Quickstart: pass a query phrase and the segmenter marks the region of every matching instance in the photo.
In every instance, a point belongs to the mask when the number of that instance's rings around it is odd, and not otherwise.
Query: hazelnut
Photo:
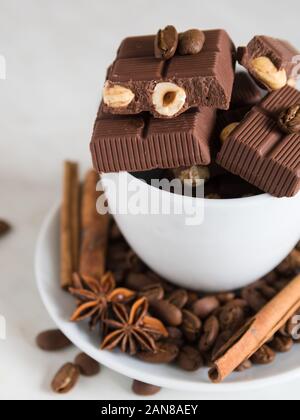
[[[104,86],[103,93],[103,97],[104,103],[108,106],[112,108],[125,108],[131,103],[135,96],[133,92],[129,89],[119,85],[114,85],[109,82],[106,82]]]
[[[228,139],[231,134],[239,124],[238,122],[234,122],[225,127],[222,131],[220,135],[220,139],[222,144],[224,144],[227,139]]]
[[[267,57],[262,56],[252,60],[251,65],[254,76],[261,82],[270,90],[277,90],[282,88],[288,83],[287,76],[285,69],[278,70],[272,61]]]
[[[173,170],[175,177],[179,179],[183,182],[187,182],[191,184],[192,186],[196,186],[199,181],[203,180],[207,181],[210,177],[210,172],[208,167],[204,166],[191,166],[193,167],[185,168],[178,168]]]
[[[172,117],[178,113],[183,107],[185,103],[186,99],[186,93],[184,89],[173,83],[169,82],[162,82],[157,84],[152,95],[152,102],[154,106],[156,112],[163,116],[168,117]]]

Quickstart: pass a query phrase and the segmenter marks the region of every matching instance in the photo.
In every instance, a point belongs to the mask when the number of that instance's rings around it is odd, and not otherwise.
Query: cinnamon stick
[[[72,275],[78,268],[79,238],[79,196],[80,192],[79,175],[79,169],[77,163],[67,161],[64,165],[63,197],[61,211],[61,232],[60,243],[61,265],[61,288],[68,289],[72,284]]]
[[[88,275],[100,279],[106,271],[106,260],[108,236],[110,219],[109,214],[101,215],[97,212],[96,205],[99,194],[96,190],[97,184],[99,181],[99,175],[93,171],[89,171],[86,176],[83,187],[81,211],[81,218],[82,236],[80,254],[80,261],[79,270],[81,275]]]
[[[215,357],[214,366],[209,372],[209,376],[212,382],[216,383],[220,383],[236,369],[242,363],[247,360],[273,336],[296,312],[300,306],[300,274],[271,301],[252,319],[227,343],[223,346]]]

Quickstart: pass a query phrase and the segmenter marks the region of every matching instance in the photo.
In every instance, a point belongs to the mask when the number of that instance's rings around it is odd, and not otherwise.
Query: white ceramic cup
[[[208,292],[233,290],[247,285],[265,275],[278,265],[291,251],[300,238],[300,194],[292,198],[276,198],[267,194],[246,198],[226,200],[218,200],[184,197],[156,189],[127,173],[103,174],[103,181],[110,208],[115,209],[118,203],[126,207],[126,188],[132,192],[136,187],[145,196],[151,193],[154,200],[171,201],[175,205],[182,202],[190,215],[195,205],[204,205],[204,217],[201,224],[187,224],[187,214],[174,214],[168,215],[158,214],[135,214],[114,212],[117,223],[131,246],[149,267],[164,278],[182,287]],[[112,183],[116,185],[116,189],[111,187]],[[116,191],[121,196],[117,199]]]

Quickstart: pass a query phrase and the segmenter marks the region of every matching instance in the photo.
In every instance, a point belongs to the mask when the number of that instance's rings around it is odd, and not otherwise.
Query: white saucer
[[[278,355],[275,363],[265,366],[260,366],[239,374],[235,373],[222,384],[214,385],[209,382],[207,375],[207,370],[201,370],[195,373],[190,373],[180,370],[173,366],[147,364],[118,352],[99,351],[100,340],[96,333],[91,334],[86,324],[76,324],[69,322],[69,318],[74,309],[74,299],[65,292],[61,290],[59,282],[59,207],[55,206],[46,219],[42,227],[36,250],[35,268],[38,288],[42,299],[50,315],[61,331],[81,350],[102,364],[121,374],[144,382],[171,389],[197,392],[216,391],[232,392],[271,385],[284,381],[288,381],[300,376],[299,352],[300,348],[295,345],[292,351],[286,354]]]

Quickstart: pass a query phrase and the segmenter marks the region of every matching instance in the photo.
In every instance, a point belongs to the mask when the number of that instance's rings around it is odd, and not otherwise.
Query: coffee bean
[[[264,345],[251,357],[251,360],[254,364],[263,365],[272,363],[276,357],[276,353],[269,347],[270,346]]]
[[[92,376],[97,375],[100,371],[100,364],[85,353],[81,353],[77,355],[75,359],[74,364],[79,367],[80,373],[85,376]]]
[[[299,241],[296,246],[296,248],[299,252],[300,250],[300,241]]]
[[[61,350],[68,347],[72,345],[72,344],[68,338],[59,330],[55,329],[51,330],[48,330],[41,333],[37,336],[36,341],[37,344],[39,348],[45,351],[56,351]]]
[[[253,311],[258,312],[267,304],[267,299],[263,296],[261,292],[253,286],[251,286],[244,289],[243,289],[241,294],[243,299],[246,301]]]
[[[154,279],[150,277],[145,274],[141,273],[130,273],[127,277],[125,283],[126,287],[129,289],[137,291],[144,291],[142,290],[148,287],[153,287],[161,284],[152,280]]]
[[[197,54],[202,50],[205,40],[205,33],[197,29],[192,29],[180,34],[179,38],[178,51],[180,55],[192,55]]]
[[[136,273],[142,273],[146,270],[146,266],[144,263],[137,255],[134,251],[130,250],[127,254],[126,259],[126,264],[129,271]]]
[[[69,392],[75,386],[78,381],[80,374],[79,368],[75,365],[71,363],[67,363],[57,372],[51,384],[52,390],[57,393],[63,394]]]
[[[187,291],[182,289],[178,289],[178,290],[173,291],[170,295],[167,300],[174,305],[181,309],[185,307],[188,301],[188,295]]]
[[[2,236],[9,232],[11,229],[11,227],[9,223],[3,220],[0,220],[0,236]]]
[[[191,307],[193,304],[194,303],[198,300],[198,294],[195,292],[189,291],[187,292],[188,294],[188,298],[187,305],[185,306]]]
[[[149,303],[151,304],[151,302],[159,300],[162,300],[164,297],[164,289],[159,285],[155,285],[151,284],[145,287],[144,287],[140,293],[140,296],[142,296],[146,297]]]
[[[198,300],[192,305],[192,312],[201,319],[205,319],[215,311],[220,305],[220,304],[217,298],[213,296],[209,296]]]
[[[186,346],[181,349],[177,361],[178,366],[182,369],[188,371],[195,371],[199,369],[204,366],[203,360],[201,355],[199,351],[193,347],[189,346]]]
[[[245,321],[245,313],[244,309],[247,305],[246,301],[244,306],[241,300],[233,300],[225,305],[221,310],[219,316],[220,326],[222,330],[229,330],[233,332],[237,330]]]
[[[294,344],[292,338],[283,336],[279,334],[277,334],[273,339],[269,345],[274,351],[281,353],[289,352]]]
[[[231,293],[230,292],[226,293],[222,293],[218,294],[215,296],[221,304],[225,304],[235,299],[236,297],[235,293]]]
[[[202,322],[200,320],[196,315],[189,311],[184,309],[182,312],[183,319],[181,329],[188,342],[192,343],[196,341],[199,335],[202,326]]]
[[[252,362],[249,360],[244,361],[240,366],[239,366],[234,370],[237,372],[244,372],[246,370],[250,370],[248,369],[252,368]]]
[[[176,28],[170,25],[165,28],[166,29],[159,30],[155,38],[154,49],[155,57],[160,59],[167,60],[173,57],[176,52],[177,47],[178,43],[178,34]]]
[[[183,335],[182,331],[178,328],[174,327],[167,327],[168,335],[168,342],[172,342],[173,343],[179,347],[182,347],[184,341],[183,339]]]
[[[290,134],[299,133],[300,131],[300,104],[294,104],[289,107],[283,110],[280,114],[278,118],[278,124],[279,126],[285,133]]]
[[[179,353],[179,348],[174,343],[170,342],[164,342],[160,343],[157,343],[157,353],[143,351],[136,354],[139,359],[148,363],[159,364],[165,364],[172,363],[177,357]]]
[[[259,288],[259,290],[266,299],[269,300],[273,299],[277,294],[278,293],[276,289],[266,283],[264,284],[263,282]]]
[[[199,344],[199,348],[201,352],[206,352],[210,350],[214,345],[217,339],[219,332],[220,328],[218,319],[214,316],[210,316],[205,322],[203,328],[203,334],[200,340]]]
[[[232,336],[232,332],[230,331],[224,331],[218,336],[212,351],[212,360],[215,360],[219,352],[223,347],[230,339]]]
[[[122,240],[123,237],[121,232],[118,226],[115,222],[113,222],[110,231],[110,239],[113,241],[117,241]]]
[[[141,396],[151,396],[157,394],[162,389],[159,387],[154,385],[146,384],[146,383],[135,380],[134,380],[132,385],[132,389],[135,394]]]
[[[151,302],[151,313],[165,324],[164,325],[177,327],[177,326],[181,325],[182,321],[182,313],[180,309],[166,300],[159,300]]]

